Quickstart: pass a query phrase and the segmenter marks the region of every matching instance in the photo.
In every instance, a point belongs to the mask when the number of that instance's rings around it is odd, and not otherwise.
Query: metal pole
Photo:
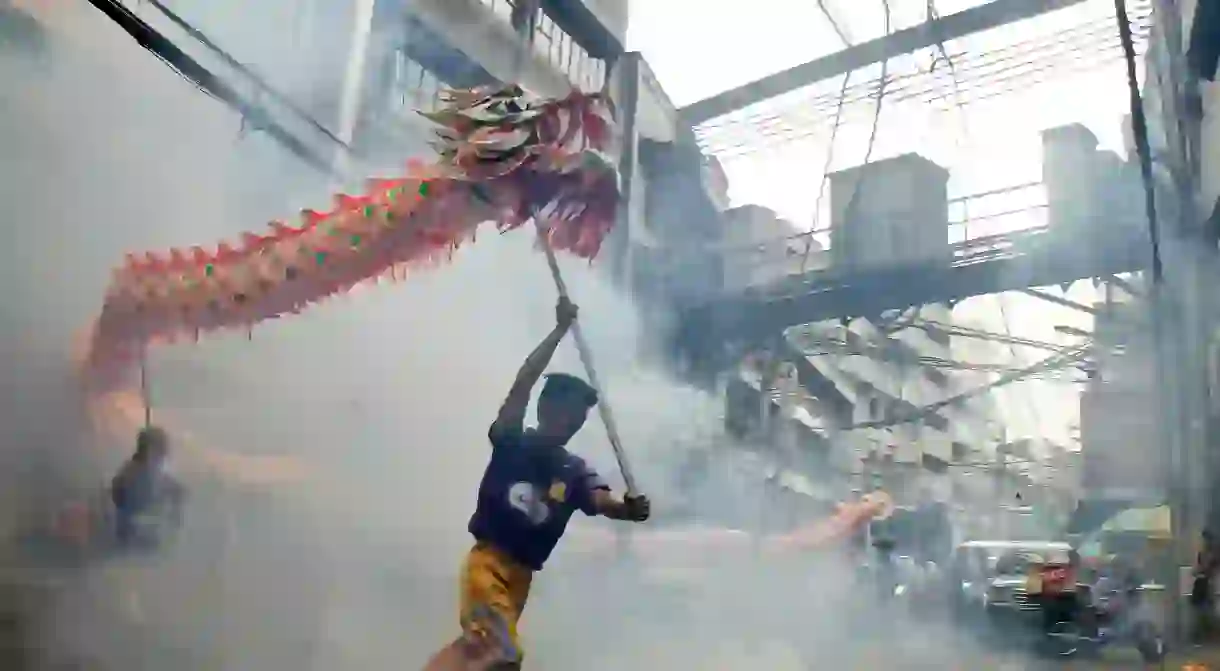
[[[1153,70],[1161,90],[1168,167],[1173,179],[1172,201],[1176,204],[1167,220],[1174,234],[1167,248],[1173,271],[1167,284],[1174,292],[1159,294],[1162,327],[1166,346],[1171,348],[1166,370],[1175,372],[1168,381],[1178,447],[1172,477],[1177,507],[1173,516],[1174,556],[1183,579],[1194,563],[1195,542],[1205,523],[1210,506],[1207,476],[1209,472],[1209,381],[1206,367],[1209,318],[1206,297],[1212,289],[1205,285],[1202,263],[1215,259],[1196,245],[1202,219],[1197,204],[1199,173],[1196,161],[1199,137],[1197,120],[1188,112],[1193,80],[1186,65],[1181,10],[1177,0],[1158,0],[1156,6],[1164,70]],[[1174,626],[1179,638],[1186,633],[1192,617],[1187,603],[1175,589]]]
[[[611,407],[603,393],[603,388],[598,378],[591,351],[584,336],[580,324],[577,322],[572,324],[572,332],[579,356],[591,385],[597,393],[600,400],[597,407],[623,478],[628,496],[639,494],[634,476],[625,452],[622,446],[619,432]],[[534,220],[538,229],[540,242],[543,248],[552,277],[560,297],[568,298],[568,290],[560,270],[555,253],[548,241],[540,221]]]
[[[631,239],[633,212],[632,203],[635,191],[638,138],[636,123],[639,101],[640,68],[641,54],[637,52],[628,52],[618,58],[614,70],[618,83],[618,97],[615,102],[621,124],[621,153],[618,165],[621,182],[621,190],[618,208],[615,239],[613,266],[622,284],[630,294],[634,288],[634,269]]]
[[[147,346],[142,346],[139,360],[139,377],[141,400],[143,406],[144,428],[151,428],[151,392],[148,378],[147,367]]]
[[[1131,102],[1132,130],[1141,170],[1153,257],[1149,300],[1154,329],[1155,377],[1161,435],[1169,463],[1166,474],[1166,493],[1171,507],[1174,542],[1172,568],[1165,582],[1170,597],[1167,605],[1172,634],[1182,641],[1189,615],[1182,591],[1185,574],[1192,561],[1193,508],[1195,469],[1202,447],[1192,438],[1194,419],[1186,405],[1192,393],[1190,379],[1199,376],[1199,365],[1190,361],[1196,335],[1189,333],[1196,322],[1187,315],[1195,310],[1184,293],[1178,303],[1168,289],[1185,286],[1181,281],[1189,279],[1190,253],[1164,264],[1160,256],[1161,231],[1165,218],[1180,238],[1188,209],[1176,208],[1176,217],[1161,218],[1166,210],[1158,205],[1145,112],[1137,75],[1137,66],[1125,0],[1114,0],[1119,36],[1124,51]],[[1166,129],[1167,163],[1177,188],[1169,202],[1193,201],[1193,195],[1183,193],[1184,181],[1177,134],[1173,132],[1180,101],[1175,62],[1181,58],[1181,18],[1174,0],[1157,0],[1155,21],[1160,33],[1159,47],[1170,72],[1160,72],[1156,51],[1152,52],[1149,71],[1160,84],[1163,124]],[[1170,252],[1183,255],[1182,245],[1174,245]],[[1169,278],[1162,277],[1165,266],[1174,270]]]
[[[590,384],[598,394],[600,400],[597,407],[623,478],[627,495],[637,495],[638,491],[633,473],[622,445],[616,422],[609,403],[604,394],[593,363],[592,354],[579,323],[573,323],[572,332],[580,359],[585,369]],[[518,76],[526,59],[532,50],[541,6],[539,0],[521,0],[514,8],[511,21],[521,40],[517,51],[514,72]],[[568,290],[546,231],[539,219],[535,215],[535,223],[540,243],[544,251],[549,269],[560,298],[568,298]]]

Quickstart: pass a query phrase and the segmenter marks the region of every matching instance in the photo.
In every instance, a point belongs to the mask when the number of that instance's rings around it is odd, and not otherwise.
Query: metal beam
[[[889,310],[940,302],[957,301],[974,296],[1048,285],[1085,278],[1139,270],[1146,264],[1146,240],[1134,235],[1131,239],[1111,238],[1093,254],[1082,256],[1071,239],[1052,245],[1037,245],[1020,255],[1014,254],[952,266],[916,266],[840,276],[807,274],[810,279],[801,291],[777,298],[745,294],[723,297],[704,305],[690,308],[683,315],[682,337],[695,339],[716,339],[754,341],[788,327],[827,319],[876,314]]]
[[[592,57],[611,62],[624,53],[623,45],[616,35],[602,23],[583,0],[541,0],[541,6],[544,12],[551,19]]]
[[[1105,281],[1118,287],[1133,297],[1142,298],[1146,296],[1146,292],[1123,279],[1113,275],[1106,277]]]
[[[844,74],[863,67],[938,44],[1077,4],[1085,0],[994,0],[987,4],[950,15],[873,40],[788,69],[734,89],[691,104],[679,110],[683,119],[693,126],[707,121],[817,82]]]
[[[820,9],[831,24],[837,36],[843,43],[844,48],[850,47],[857,42],[849,19],[842,10],[838,0],[817,0]]]
[[[1034,289],[1021,289],[1017,292],[1058,305],[1083,312],[1088,314],[1095,315],[1097,311],[1093,308],[1080,303],[1063,298]]]
[[[163,5],[150,3],[166,17],[168,25],[173,25],[189,39],[193,39],[221,65],[226,76],[222,77],[190,55],[119,0],[88,0],[91,5],[100,11],[141,46],[157,56],[182,76],[208,94],[225,103],[296,156],[322,173],[335,174],[337,153],[350,151],[348,146],[284,95],[275,90],[254,72],[217,47],[204,36]],[[303,137],[311,135],[315,142],[307,142]],[[316,145],[321,145],[326,148],[320,151]]]

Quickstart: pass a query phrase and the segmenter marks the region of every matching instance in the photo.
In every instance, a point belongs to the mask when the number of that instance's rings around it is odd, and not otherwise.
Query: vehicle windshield
[[[1036,566],[1051,565],[1065,565],[1069,563],[1069,551],[1061,548],[1014,548],[1000,555],[996,560],[994,570],[996,574],[1005,575],[1024,574]]]

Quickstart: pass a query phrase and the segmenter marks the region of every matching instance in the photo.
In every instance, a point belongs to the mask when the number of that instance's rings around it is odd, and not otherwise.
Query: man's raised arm
[[[505,399],[491,428],[490,435],[502,435],[506,432],[519,432],[522,427],[532,390],[548,366],[559,344],[570,329],[577,316],[577,307],[566,298],[561,297],[556,306],[556,326],[539,344],[526,359],[519,371]]]

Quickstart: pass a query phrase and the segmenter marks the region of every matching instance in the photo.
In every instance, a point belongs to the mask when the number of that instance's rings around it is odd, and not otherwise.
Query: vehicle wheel
[[[1082,637],[1079,627],[1074,622],[1059,622],[1046,632],[1043,638],[1044,649],[1046,654],[1063,657],[1073,656],[1080,652]]]
[[[1140,627],[1136,634],[1136,648],[1145,663],[1153,664],[1162,662],[1166,655],[1166,647],[1163,637],[1153,627],[1146,625]]]

